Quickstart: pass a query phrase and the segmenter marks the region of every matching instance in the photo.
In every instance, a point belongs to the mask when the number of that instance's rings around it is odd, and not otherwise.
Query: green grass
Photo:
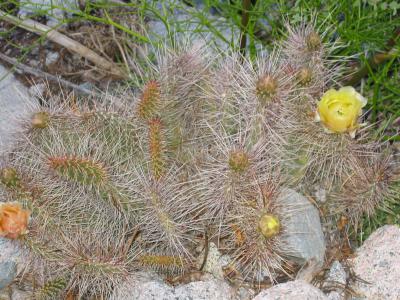
[[[367,75],[354,85],[368,98],[368,122],[377,123],[378,132],[391,142],[400,140],[396,126],[392,124],[400,115],[400,61],[399,57],[400,37],[394,35],[395,30],[400,28],[400,1],[360,0],[308,0],[286,1],[259,0],[249,8],[249,23],[243,28],[242,15],[242,1],[237,0],[231,1],[205,0],[201,8],[196,7],[194,0],[176,1],[169,5],[162,1],[142,1],[137,4],[126,4],[133,8],[139,25],[150,19],[160,21],[166,32],[171,44],[178,33],[208,35],[210,39],[210,46],[239,50],[239,32],[245,32],[248,38],[247,42],[246,53],[250,58],[256,57],[258,49],[272,47],[274,41],[282,39],[284,35],[284,23],[288,20],[292,23],[299,23],[305,20],[310,21],[314,19],[321,28],[328,29],[327,39],[331,41],[338,40],[346,46],[341,48],[334,55],[352,57],[356,66],[365,66]],[[73,17],[62,22],[67,23],[86,21],[107,24],[126,34],[130,41],[144,46],[151,44],[155,46],[165,42],[165,37],[146,34],[146,31],[138,31],[127,27],[119,21],[119,17],[112,14],[109,10],[119,4],[91,3],[85,0],[86,5],[82,10],[69,8],[68,12],[73,13]],[[391,205],[391,212],[379,211],[373,219],[365,219],[358,240],[363,240],[376,228],[387,223],[400,224],[400,205],[395,203]],[[395,49],[391,58],[376,67],[370,61],[374,54],[386,51],[390,48]],[[16,4],[16,0],[2,2],[0,9],[12,9]],[[21,48],[21,55],[26,55],[35,45],[24,46],[14,45]],[[175,11],[182,11],[191,17],[183,19],[176,18]],[[0,32],[1,37],[6,38],[11,36],[12,30]],[[38,11],[38,15],[49,14],[49,11]],[[94,11],[102,11],[103,15],[93,14]],[[36,43],[42,43],[44,39],[38,39]]]

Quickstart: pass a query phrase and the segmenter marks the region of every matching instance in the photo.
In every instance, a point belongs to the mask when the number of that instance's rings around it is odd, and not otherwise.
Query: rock
[[[17,271],[17,267],[16,262],[12,261],[6,261],[0,263],[0,289],[2,289],[8,286],[14,279],[16,275]]]
[[[349,263],[353,266],[353,270],[356,276],[369,283],[357,280],[351,287],[361,296],[353,299],[384,300],[398,300],[400,293],[400,285],[397,284],[400,282],[400,230],[399,226],[387,225],[380,228],[373,233],[355,253],[355,258],[349,259]]]
[[[326,300],[328,299],[320,290],[313,286],[301,280],[297,280],[280,284],[268,289],[262,291],[252,300]]]
[[[203,268],[203,271],[211,274],[216,278],[221,279],[225,278],[224,277],[223,267],[229,264],[232,260],[226,255],[222,255],[219,251],[217,246],[212,242],[210,242],[209,245],[208,253],[206,262]],[[199,268],[203,262],[204,256],[204,250],[200,256],[199,254],[199,258],[197,264]]]
[[[19,271],[23,268],[22,264],[20,263],[21,257],[21,252],[17,245],[14,242],[14,241],[3,238],[0,238],[0,289],[2,289],[9,285],[14,279]]]
[[[344,300],[345,298],[345,293],[343,288],[346,284],[347,276],[347,274],[345,270],[339,261],[334,261],[334,262],[331,267],[323,285],[323,288],[332,291],[327,294],[328,299],[331,300]]]
[[[205,43],[211,47],[215,45],[217,49],[224,50],[230,49],[230,42],[233,40],[238,40],[237,36],[240,36],[240,30],[233,26],[227,26],[227,22],[225,18],[208,13],[206,18],[221,35],[220,37],[209,34],[209,31],[205,31],[199,30],[199,26],[198,22],[193,22],[194,15],[198,14],[196,11],[197,8],[189,7],[182,7],[182,2],[175,0],[157,1],[154,8],[158,11],[163,18],[171,19],[168,23],[171,25],[170,32],[174,32],[174,38],[193,41],[200,41],[201,43]],[[147,23],[150,38],[156,42],[164,42],[169,35],[168,31],[163,22],[158,18],[150,19]],[[150,2],[149,5],[155,5]],[[163,13],[167,11],[167,15]],[[198,7],[201,8],[200,3]]]
[[[49,51],[46,56],[46,65],[48,66],[56,62],[57,62],[60,57],[60,56],[59,52]]]
[[[0,66],[0,89],[0,156],[4,150],[6,153],[10,148],[14,139],[20,128],[18,128],[18,119],[25,116],[25,118],[29,112],[29,108],[34,104],[29,95],[28,90],[24,85],[17,80],[13,74],[9,73],[10,71],[1,65]]]
[[[110,299],[113,300],[137,300],[166,299],[164,300],[172,299],[173,293],[174,288],[164,283],[160,277],[153,273],[149,273],[139,272],[134,275],[130,277],[122,284],[115,289],[113,294]]]
[[[224,281],[214,279],[216,280],[190,282],[192,283],[177,287],[174,291],[175,295],[173,299],[180,300],[209,300],[213,299],[218,300],[231,300],[235,299],[235,293],[233,289]]]
[[[293,213],[290,213],[284,221],[284,225],[288,233],[283,238],[288,247],[289,254],[298,264],[303,264],[313,259],[315,259],[317,263],[323,264],[325,252],[325,241],[318,210],[312,205],[308,199],[295,191],[287,188],[279,197],[277,202],[282,204],[282,206],[295,207]]]
[[[182,285],[175,288],[164,283],[161,278],[154,274],[140,272],[131,277],[125,282],[116,288],[110,299],[113,300],[156,300],[160,299],[167,300],[214,300],[235,300],[235,290],[230,287],[227,283],[221,280],[213,279],[205,281],[197,281]]]
[[[48,18],[47,25],[52,27],[58,25],[63,20],[65,15],[72,16],[71,11],[66,15],[65,10],[73,11],[79,10],[78,1],[74,0],[21,0],[18,15],[21,18],[27,18],[33,15],[46,15]]]
[[[14,288],[12,291],[11,298],[11,300],[31,300],[32,298],[32,293],[31,293]]]

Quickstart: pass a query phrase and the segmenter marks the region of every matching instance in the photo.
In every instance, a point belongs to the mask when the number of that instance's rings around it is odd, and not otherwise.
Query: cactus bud
[[[264,99],[269,98],[275,94],[276,94],[277,88],[278,88],[278,84],[277,82],[272,76],[268,75],[263,75],[257,82],[256,86],[257,94],[263,98]]]
[[[13,168],[5,168],[1,170],[0,176],[0,180],[3,184],[9,188],[15,188],[19,186],[20,184],[20,180],[18,176],[17,171]]]
[[[279,233],[280,229],[280,223],[278,217],[275,216],[271,214],[265,214],[261,216],[259,223],[259,228],[261,232],[265,238],[272,238],[276,236]]]
[[[306,40],[307,47],[309,51],[315,51],[321,48],[321,39],[319,35],[315,32],[313,31],[307,35]]]
[[[49,113],[45,112],[38,112],[34,114],[31,120],[32,127],[34,128],[38,128],[42,129],[47,127],[49,123],[50,119]]]
[[[237,173],[241,173],[245,171],[249,165],[249,158],[247,154],[243,151],[241,150],[237,150],[230,153],[229,159],[228,163],[231,170]]]
[[[312,78],[312,70],[310,68],[304,67],[300,69],[298,73],[298,79],[301,85],[305,85],[309,84]]]

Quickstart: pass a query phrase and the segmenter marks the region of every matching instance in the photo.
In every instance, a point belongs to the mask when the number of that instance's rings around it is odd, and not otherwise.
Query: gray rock
[[[14,279],[19,271],[21,271],[22,267],[21,260],[21,251],[15,241],[3,238],[0,238],[0,289],[2,289],[9,285]]]
[[[383,300],[398,300],[400,293],[400,262],[400,230],[399,226],[387,225],[380,228],[373,233],[356,252],[355,258],[350,259],[349,263],[353,266],[353,270],[356,276],[364,281],[357,280],[351,287],[360,295],[353,299]]]
[[[271,288],[262,291],[252,300],[327,300],[327,297],[320,290],[313,286],[301,280],[296,280],[277,285]]]
[[[11,296],[11,300],[31,300],[32,298],[32,293],[31,293],[17,289],[18,288],[13,288],[12,291]]]
[[[277,202],[286,207],[293,207],[293,209],[288,215],[286,219],[282,221],[283,224],[287,230],[288,234],[283,237],[285,242],[288,246],[289,254],[296,262],[303,264],[312,259],[315,259],[317,263],[324,263],[325,247],[325,241],[318,210],[311,203],[308,199],[295,191],[287,188],[280,196]]]
[[[73,11],[79,10],[78,0],[21,0],[18,15],[21,18],[26,18],[32,15],[36,15],[40,14],[45,15],[48,17],[47,25],[51,26],[57,26],[63,20],[65,15],[72,16],[72,13],[65,13],[66,10]]]
[[[240,31],[237,27],[230,25],[225,18],[213,15],[210,12],[207,16],[208,22],[212,23],[215,28],[221,35],[217,37],[210,34],[208,27],[206,31],[199,30],[200,20],[196,20],[196,8],[186,7],[182,8],[182,2],[178,0],[169,0],[156,2],[156,10],[165,18],[170,19],[169,23],[170,27],[169,30],[174,33],[174,38],[178,39],[187,39],[191,41],[195,41],[198,40],[205,43],[209,46],[216,46],[217,49],[224,50],[229,50],[231,41],[238,41],[238,37],[240,36]],[[163,42],[168,36],[168,31],[163,22],[160,19],[156,18],[147,23],[150,39]],[[152,1],[148,5],[154,5]]]
[[[56,62],[57,62],[60,57],[60,56],[59,52],[49,51],[46,56],[46,64],[47,66],[52,64]]]
[[[0,263],[0,289],[2,289],[8,286],[14,279],[16,275],[17,271],[17,266],[16,262],[12,261],[6,261]]]
[[[0,64],[0,139],[0,155],[10,149],[12,143],[15,139],[15,135],[20,131],[18,124],[19,119],[27,116],[34,102],[31,99],[29,95],[28,90],[25,86],[18,81],[12,73]]]

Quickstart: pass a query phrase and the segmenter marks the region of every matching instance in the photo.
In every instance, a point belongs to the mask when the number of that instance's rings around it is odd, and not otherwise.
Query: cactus
[[[315,186],[326,188],[328,192],[327,210],[335,218],[347,217],[355,228],[363,215],[372,215],[388,201],[398,198],[398,165],[395,157],[386,153],[384,145],[370,134],[372,129],[361,123],[363,97],[350,88],[334,90],[342,68],[329,58],[334,47],[324,42],[325,38],[311,23],[297,28],[288,27],[288,38],[270,54],[251,61],[235,53],[223,53],[212,57],[205,46],[184,44],[159,50],[156,63],[150,62],[147,71],[137,82],[141,91],[125,96],[131,100],[117,105],[106,96],[103,102],[95,99],[91,105],[79,103],[71,105],[68,99],[51,99],[48,107],[33,107],[30,118],[21,121],[24,132],[16,139],[13,151],[2,157],[0,174],[2,207],[15,203],[13,212],[0,219],[1,233],[22,246],[27,259],[25,274],[33,274],[42,283],[34,295],[38,298],[53,298],[71,291],[82,297],[107,298],[115,286],[136,271],[152,269],[162,274],[173,274],[191,271],[196,268],[197,250],[207,235],[232,258],[232,266],[242,280],[260,282],[266,280],[272,283],[293,275],[291,252],[284,241],[290,233],[285,225],[288,218],[302,210],[294,205],[282,205],[281,197],[288,186],[307,193]],[[11,224],[21,224],[17,229]]]

